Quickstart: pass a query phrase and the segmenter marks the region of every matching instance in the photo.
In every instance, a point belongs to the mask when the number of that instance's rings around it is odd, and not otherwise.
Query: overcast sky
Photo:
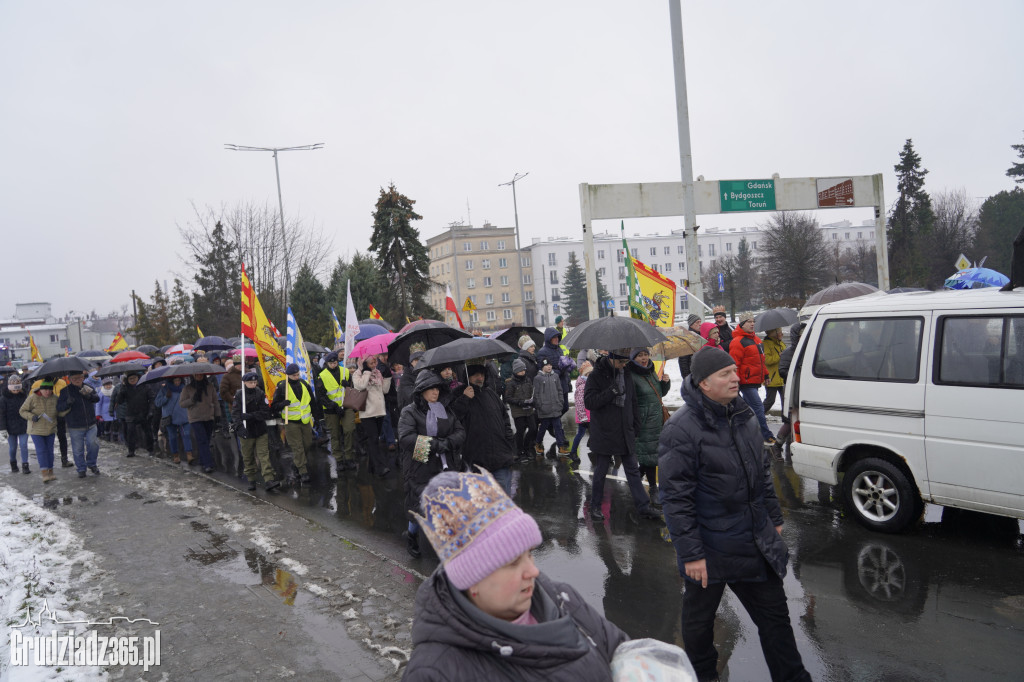
[[[15,302],[51,301],[55,314],[120,308],[133,288],[148,300],[155,282],[185,272],[177,227],[192,219],[192,206],[277,202],[272,155],[224,151],[224,142],[272,147],[324,142],[324,150],[280,155],[285,212],[333,233],[336,256],[366,249],[378,189],[392,182],[417,203],[424,240],[456,220],[513,224],[512,192],[497,186],[519,172],[530,172],[517,188],[523,243],[534,237],[579,234],[578,184],[680,180],[668,2],[605,0],[495,2],[207,1],[148,2],[0,0],[0,202],[5,278],[0,293],[0,318],[12,316]],[[1016,158],[1009,145],[1024,142],[1024,97],[1019,68],[1019,28],[1024,20],[1022,2],[684,2],[683,19],[695,174],[711,179],[885,174],[886,201],[897,196],[892,167],[906,138],[912,138],[926,168],[930,193],[961,187],[981,199],[1014,185],[1004,172]],[[767,216],[701,217],[703,226],[755,224]],[[626,226],[630,232],[654,231],[638,220]]]

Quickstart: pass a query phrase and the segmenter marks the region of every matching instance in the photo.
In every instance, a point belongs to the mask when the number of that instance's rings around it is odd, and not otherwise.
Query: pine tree
[[[1003,191],[989,197],[980,207],[974,252],[979,260],[986,257],[985,266],[1009,276],[1013,241],[1024,224],[1024,187],[1015,187],[1009,191]]]
[[[1018,156],[1023,161],[1012,163],[1011,167],[1006,172],[1006,176],[1013,178],[1017,184],[1024,184],[1024,144],[1011,145],[1012,149],[1017,152]]]
[[[347,302],[347,283],[351,282],[353,304],[359,319],[369,318],[369,305],[373,305],[386,321],[398,328],[405,324],[404,318],[399,318],[397,312],[390,308],[390,303],[384,297],[385,284],[372,257],[357,251],[350,262],[340,258],[336,261],[327,292],[329,304],[334,307],[341,324],[345,324],[344,318]]]
[[[392,182],[386,190],[382,188],[373,215],[374,220],[370,251],[374,252],[378,270],[387,282],[388,299],[385,305],[402,319],[426,313],[435,314],[426,299],[430,288],[428,251],[420,240],[419,231],[411,226],[411,221],[423,218],[413,210],[414,201],[401,194]]]
[[[207,333],[228,337],[233,336],[238,327],[240,292],[240,280],[239,259],[235,244],[229,241],[222,223],[218,221],[210,234],[204,252],[198,255],[195,281],[199,289],[193,296],[193,321]]]
[[[169,313],[168,300],[158,281],[156,281],[152,300],[148,303],[136,295],[136,321],[134,326],[128,330],[137,340],[141,344],[149,344],[161,346],[174,342],[169,321]]]
[[[891,282],[894,287],[905,286],[920,286],[928,283],[928,238],[934,219],[930,197],[924,189],[924,179],[928,171],[921,167],[921,159],[914,149],[912,139],[907,139],[900,155],[900,162],[894,166],[897,176],[898,197],[889,215],[887,234]]]
[[[326,290],[318,279],[310,266],[306,264],[301,267],[296,276],[289,298],[291,309],[304,339],[328,346],[333,346],[333,325],[330,318],[330,313]]]
[[[569,326],[575,326],[589,319],[589,308],[586,276],[574,251],[569,254],[568,264],[565,271],[561,290],[562,308],[565,324]]]
[[[610,300],[614,305],[614,300],[601,280],[600,270],[597,274],[597,280],[599,304],[599,317],[610,316],[614,314],[614,308],[608,308],[607,305]]]
[[[764,234],[760,242],[760,251],[762,259],[760,289],[764,298],[774,306],[783,305],[799,308],[808,296],[829,283],[831,256],[820,229],[812,216],[807,214],[788,212],[779,212],[772,215],[767,224],[763,226]]]
[[[198,335],[193,315],[191,299],[180,278],[175,278],[171,298],[168,305],[169,326],[171,340],[166,343],[184,343]],[[229,334],[233,336],[237,334]]]

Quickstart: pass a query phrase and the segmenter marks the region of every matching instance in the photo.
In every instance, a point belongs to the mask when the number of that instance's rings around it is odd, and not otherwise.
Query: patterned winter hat
[[[479,473],[442,472],[431,479],[421,496],[421,507],[425,515],[413,514],[440,558],[450,582],[459,590],[468,589],[523,553],[539,545],[543,540],[537,523],[511,500],[489,472],[478,467]]]
[[[738,319],[740,326],[748,321],[755,321],[755,316],[753,312],[745,312],[741,313]]]

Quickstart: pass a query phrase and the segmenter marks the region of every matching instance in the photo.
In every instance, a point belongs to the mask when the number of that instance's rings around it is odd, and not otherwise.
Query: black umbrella
[[[160,354],[165,355],[168,349],[173,348],[175,344],[167,344],[169,345],[162,346],[159,350]]]
[[[359,320],[359,325],[369,324],[373,324],[378,325],[384,327],[387,331],[391,332],[395,331],[392,325],[381,319],[368,318],[363,320]]]
[[[94,350],[84,350],[76,354],[76,357],[80,358],[89,362],[100,362],[111,359],[112,356],[105,352],[106,351],[92,349]]]
[[[507,344],[497,339],[483,338],[462,338],[449,342],[426,351],[421,358],[418,367],[444,367],[467,362],[474,359],[492,358],[507,355],[515,355],[516,351]]]
[[[185,363],[169,366],[167,371],[160,374],[159,378],[169,378],[177,376],[183,377],[204,374],[202,375],[222,374],[227,372],[227,370],[215,364],[203,362],[198,362],[194,363]]]
[[[98,377],[113,376],[130,373],[143,373],[147,371],[147,366],[139,362],[131,361],[122,363],[112,363],[97,370],[96,375]]]
[[[155,345],[146,344],[138,347],[134,350],[147,354],[153,354],[159,352],[159,350]]]
[[[149,370],[146,374],[138,383],[142,383],[161,380],[173,369],[173,366],[164,366]]]
[[[388,362],[393,363],[399,363],[407,366],[409,362],[410,348],[413,344],[422,343],[425,350],[437,347],[456,339],[471,338],[470,334],[463,330],[452,327],[442,322],[436,321],[424,321],[410,326],[396,337],[388,346]]]
[[[775,308],[759,314],[755,318],[755,332],[764,332],[775,329],[790,326],[798,321],[798,315],[795,310],[788,308]]]
[[[241,337],[233,337],[226,339],[226,343],[231,345],[232,347],[236,349],[241,347]]]
[[[201,350],[206,352],[217,351],[231,350],[235,347],[228,343],[223,337],[217,336],[205,336],[197,341],[193,347],[193,352]]]
[[[514,326],[490,334],[489,338],[502,341],[515,349],[518,349],[518,340],[524,334],[528,335],[535,343],[538,349],[543,347],[544,343],[543,332],[536,327],[528,326]]]
[[[858,282],[842,282],[828,287],[810,296],[804,306],[821,305],[860,296],[878,291],[878,288],[869,284]]]
[[[62,356],[45,361],[37,370],[30,374],[30,378],[37,379],[52,377],[58,377],[78,373],[86,373],[90,372],[92,368],[86,360],[75,356],[67,357]]]
[[[326,353],[330,352],[330,350],[318,344],[308,341],[304,341],[303,344],[304,347],[307,352],[316,353]]]
[[[654,325],[630,317],[620,316],[612,316],[593,319],[582,323],[569,332],[561,343],[568,349],[589,349],[610,350],[640,347],[650,347],[668,340]]]

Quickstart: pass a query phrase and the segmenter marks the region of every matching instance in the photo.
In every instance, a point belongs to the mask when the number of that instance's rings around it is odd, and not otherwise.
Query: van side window
[[[823,328],[814,359],[813,373],[816,377],[869,381],[917,383],[919,376],[923,323],[922,318],[886,318],[849,318],[828,320]]]
[[[939,342],[938,365],[935,372],[935,383],[987,387],[1024,388],[1024,316],[944,316],[939,323]]]

